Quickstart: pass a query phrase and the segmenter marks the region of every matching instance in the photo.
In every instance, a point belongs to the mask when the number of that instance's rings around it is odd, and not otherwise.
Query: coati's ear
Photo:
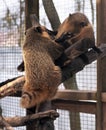
[[[35,31],[39,32],[37,33],[42,33],[42,29],[39,25],[38,27],[35,27]]]
[[[26,35],[26,30],[24,34]]]
[[[80,27],[88,26],[87,25],[87,23],[83,21],[80,23]]]
[[[73,15],[70,13],[69,16],[70,17]]]

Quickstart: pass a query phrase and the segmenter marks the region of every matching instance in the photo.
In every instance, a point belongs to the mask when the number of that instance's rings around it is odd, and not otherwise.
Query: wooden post
[[[25,29],[27,29],[31,27],[32,25],[30,19],[30,15],[32,14],[36,14],[39,19],[39,0],[25,0]],[[27,115],[35,113],[35,109],[37,108],[30,108],[32,109],[27,109]],[[35,130],[35,125],[33,122],[32,124],[27,126],[27,130]]]
[[[39,19],[39,0],[25,0],[25,28],[27,29],[32,26],[30,19],[30,15],[32,14],[36,14]]]
[[[96,123],[97,123],[96,127],[97,126],[96,130],[106,130],[106,103],[101,101],[101,98],[102,92],[106,92],[106,57],[102,57],[104,58],[100,58],[97,63],[97,118]],[[106,0],[97,0],[97,40],[99,46],[102,43],[106,44]]]

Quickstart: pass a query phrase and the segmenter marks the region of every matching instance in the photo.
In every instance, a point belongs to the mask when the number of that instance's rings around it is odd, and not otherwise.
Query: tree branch
[[[8,84],[6,80],[6,85],[4,81],[5,86],[4,84],[0,89],[0,98],[4,98],[3,97],[11,95],[16,93],[22,90],[23,85],[25,81],[25,77],[24,76],[20,76],[22,77],[19,77],[12,81],[11,80],[7,80],[12,82],[8,82]]]
[[[106,56],[106,45],[104,44],[100,44],[102,45],[98,48],[100,49],[102,53],[100,54],[96,53],[94,50],[90,50],[89,52],[84,53],[84,54],[88,60],[88,64],[85,63],[82,59],[83,58],[78,57],[73,60],[72,62],[62,69],[62,82],[66,81],[68,79],[78,72],[82,70],[85,66],[91,63],[99,58],[104,58],[102,57]]]
[[[16,77],[15,77],[11,79],[9,79],[5,81],[0,83],[0,86],[2,86],[12,81],[13,81],[19,77],[22,77],[20,76]]]
[[[53,120],[58,117],[59,117],[59,114],[54,110],[48,110],[50,111],[41,112],[34,114],[26,116],[21,117],[15,116],[17,117],[8,117],[4,118],[7,123],[14,127],[20,126],[24,126],[30,124],[31,122],[43,119],[47,120],[48,118],[52,118]],[[5,125],[1,119],[0,122],[0,126],[5,127]]]
[[[53,2],[52,0],[43,0],[42,3],[43,1],[44,8],[47,16],[53,29],[53,30],[57,30],[60,24],[61,23],[57,12]]]
[[[6,129],[7,130],[14,130],[9,123],[7,123],[5,119],[1,116],[0,117],[0,127],[2,123],[2,127],[5,127]]]

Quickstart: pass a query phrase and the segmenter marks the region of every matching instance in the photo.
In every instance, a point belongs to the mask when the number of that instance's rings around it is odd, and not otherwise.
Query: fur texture
[[[23,56],[25,68],[25,81],[26,81],[23,87],[22,95],[21,100],[21,106],[25,108],[29,108],[41,103],[47,100],[50,100],[56,93],[58,86],[61,82],[61,71],[59,67],[57,66],[55,66],[54,61],[56,59],[60,56],[63,51],[63,47],[56,43],[57,42],[52,41],[46,30],[46,28],[42,26],[38,26],[40,27],[31,27],[31,28],[27,30],[26,35],[25,41],[23,47]]]

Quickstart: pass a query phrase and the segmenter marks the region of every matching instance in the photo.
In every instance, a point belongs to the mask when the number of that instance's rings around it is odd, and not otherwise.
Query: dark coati
[[[68,41],[70,44],[70,45],[75,43],[76,42],[81,39],[88,38],[92,39],[94,42],[95,40],[93,28],[87,17],[82,13],[78,13],[80,12],[77,13],[69,14],[68,18],[65,19],[63,23],[59,26],[57,36],[56,34],[56,39],[58,39],[58,40],[62,38],[64,34],[70,33],[71,36]]]
[[[61,71],[59,67],[57,66],[55,66],[54,61],[60,56],[64,49],[63,48],[63,47],[52,40],[46,31],[46,28],[42,26],[37,26],[39,27],[32,27],[26,31],[26,36],[25,41],[23,47],[23,55],[25,70],[25,83],[23,87],[21,101],[21,106],[25,108],[29,108],[41,103],[42,102],[51,99],[56,93],[58,85],[61,83]]]
[[[85,56],[81,54],[85,52],[89,50],[87,49],[93,48],[97,53],[101,53],[101,52],[95,45],[95,40],[93,28],[87,17],[83,14],[78,12],[79,13],[76,13],[70,14],[60,26],[58,29],[58,32],[56,36],[56,40],[54,40],[64,46],[65,49],[67,49],[65,52],[69,59],[71,60],[78,56],[79,55],[81,55],[83,59],[83,60],[87,61],[86,57],[83,57]],[[83,43],[82,45],[84,46],[79,46],[81,47],[76,49],[78,50],[75,50],[75,45],[73,47],[73,44],[79,44],[82,42]],[[58,61],[59,63],[59,58]],[[61,58],[62,60],[62,57]]]

